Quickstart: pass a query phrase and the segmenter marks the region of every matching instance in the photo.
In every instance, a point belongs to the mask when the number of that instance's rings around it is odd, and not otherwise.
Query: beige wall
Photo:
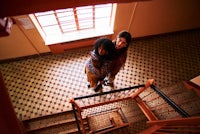
[[[114,28],[115,36],[121,29],[125,29],[131,32],[133,38],[142,37],[146,36],[172,32],[192,29],[199,28],[200,28],[200,1],[198,0],[149,0],[145,1],[146,0],[143,1],[125,4],[119,4],[116,13],[115,27]]]
[[[16,18],[27,18],[27,16],[17,16],[19,17],[15,17],[16,22],[17,23],[12,26],[11,33],[9,36],[3,37],[0,38],[0,60],[16,58],[16,57],[31,56],[29,55],[39,54],[50,51],[48,47],[44,45],[44,41],[43,40],[35,28],[31,29],[26,29],[22,26],[21,22],[20,24]]]
[[[153,1],[139,2],[138,1],[135,12],[134,17],[131,24],[130,30],[133,34],[134,37],[138,37],[152,35],[165,33],[178,31],[196,28],[200,28],[200,1],[198,0],[151,0]]]
[[[124,29],[130,31],[133,37],[134,38],[172,32],[198,28],[200,27],[200,0],[148,0],[143,2],[137,2],[122,4],[117,5],[116,16],[114,27],[114,34],[113,38],[115,38],[116,34],[120,31]],[[13,25],[11,35],[7,37],[0,37],[0,60],[13,58],[43,53],[50,52],[49,47],[45,46],[43,41],[39,34],[35,28],[29,29],[25,29],[17,20],[17,24]],[[22,18],[28,16],[18,16],[14,18]]]

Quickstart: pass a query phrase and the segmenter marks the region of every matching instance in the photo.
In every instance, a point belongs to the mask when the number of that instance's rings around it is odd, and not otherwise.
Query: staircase
[[[199,127],[200,122],[200,118],[198,115],[197,117],[181,118],[169,119],[165,120],[153,121],[148,121],[147,124],[151,126],[147,129],[139,133],[142,134],[150,134],[148,133],[155,134],[173,133],[180,134],[199,134],[200,132],[200,125]]]
[[[181,82],[165,87],[159,90],[162,92],[176,104],[185,111],[191,116],[199,116],[200,114],[200,98],[196,93],[196,92],[192,90],[188,90],[183,83],[184,82]],[[140,94],[139,95],[139,96],[142,100],[146,104],[159,120],[171,119],[180,117],[181,118],[182,117],[178,112],[173,109],[173,107],[166,103],[166,101],[158,95],[155,91],[150,88],[148,88]]]
[[[172,125],[171,121],[176,123],[176,120],[186,120],[183,116],[163,99],[155,91],[150,88],[150,85],[142,85],[133,90],[124,89],[119,92],[112,91],[105,96],[104,94],[96,94],[95,99],[98,103],[97,105],[92,103],[91,99],[92,95],[87,97],[91,98],[87,101],[83,101],[80,103],[71,103],[77,105],[80,109],[74,111],[84,111],[81,117],[76,118],[79,120],[82,119],[82,125],[84,126],[79,126],[80,130],[85,129],[85,133],[94,133],[125,134],[147,133],[150,132],[158,133],[166,131],[175,132],[175,128],[186,128],[191,125],[186,126],[180,125],[168,126],[170,125],[163,125],[163,121],[169,121]],[[72,111],[68,111],[27,120],[22,120],[27,134],[78,134],[79,132],[77,125],[77,121],[74,115],[73,110]],[[127,119],[128,126],[115,129],[109,129],[105,127],[99,133],[98,131],[94,132],[90,130],[91,125],[89,124],[88,117],[89,113],[91,114],[92,107],[96,108],[100,105],[104,105],[109,107],[116,108],[120,107],[124,114]],[[199,119],[200,111],[200,99],[198,95],[192,90],[187,89],[182,82],[180,82],[162,89],[161,93],[162,92],[168,96],[171,100],[179,106],[181,110],[187,111],[186,116],[198,117],[195,120]],[[199,131],[199,125],[195,124],[192,129],[195,133]],[[97,113],[102,111],[98,109],[96,111],[92,110],[92,114]],[[120,101],[118,103],[110,98],[115,98]],[[111,125],[106,126],[108,127],[113,128],[111,121]],[[111,104],[106,104],[105,102],[111,102]],[[188,131],[192,133],[188,128],[186,132]],[[82,99],[80,96],[78,99]],[[103,109],[109,109],[104,107]],[[112,130],[108,132],[107,130]],[[101,102],[103,100],[104,102]]]
[[[40,117],[26,120],[23,120],[23,122],[25,129],[27,133],[28,134],[64,134],[74,134],[78,133],[78,131],[75,119],[73,113],[73,111],[67,111],[65,112],[60,113],[44,116]]]

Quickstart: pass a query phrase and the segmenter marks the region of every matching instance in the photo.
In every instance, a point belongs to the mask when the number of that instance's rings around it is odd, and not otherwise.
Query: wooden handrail
[[[154,114],[149,108],[142,100],[139,96],[140,92],[141,93],[152,85],[155,81],[154,79],[150,79],[146,82],[145,86],[140,88],[130,95],[132,99],[133,98],[136,100],[137,104],[143,112],[148,119],[149,120],[151,121],[158,120],[158,119]]]
[[[151,127],[141,133],[145,134],[151,131],[152,132],[158,132],[159,130],[164,131],[170,131],[170,129],[173,130],[173,124],[174,126],[178,125],[187,129],[186,131],[192,132],[190,131],[193,131],[189,129],[187,125],[195,125],[200,124],[200,117],[179,118],[173,119],[162,120],[158,120],[158,119],[150,109],[145,102],[143,102],[139,95],[141,93],[149,87],[154,89],[154,88],[158,89],[152,84],[154,83],[154,79],[151,79],[147,81],[145,85],[141,85],[133,87],[111,91],[99,93],[91,95],[84,96],[78,97],[75,98],[70,100],[70,103],[74,104],[74,105],[77,109],[79,112],[79,116],[81,116],[81,113],[83,109],[85,109],[99,106],[104,105],[111,103],[115,103],[114,102],[126,100],[133,99],[137,102],[137,104],[143,112],[149,121],[147,121],[147,125],[151,126]],[[98,102],[97,104],[93,104],[81,106],[78,105],[78,100],[87,99],[98,96],[106,95],[108,94],[115,93],[123,91],[135,89],[136,87],[137,89],[131,94],[129,94],[125,96],[122,97],[124,98],[117,98],[113,100],[110,100],[102,102]],[[84,129],[83,121],[82,119],[81,124],[81,125]],[[164,94],[167,99],[169,99],[165,94]],[[81,130],[84,132],[85,132],[85,130]],[[195,129],[194,131],[196,131],[196,126]],[[170,126],[172,125],[172,129]],[[170,127],[166,127],[167,126],[168,126]]]
[[[178,118],[163,120],[151,121],[147,121],[147,125],[153,126],[154,125],[187,125],[185,124],[192,125],[199,125],[200,123],[200,116],[198,116],[196,117],[182,118]]]
[[[80,111],[82,111],[82,108],[75,102],[74,98],[71,98],[67,100],[69,101],[67,102],[71,103],[76,106],[76,108]]]
[[[102,102],[97,103],[99,104],[94,104],[86,105],[82,106],[78,105],[78,100],[88,99],[93,97],[100,96],[117,93],[124,91],[129,91],[134,89],[146,87],[144,86],[147,86],[143,84],[141,85],[131,87],[123,88],[124,89],[119,89],[108,91],[103,92],[89,95],[83,96],[72,98],[69,99],[69,102],[73,104],[80,110],[81,110],[89,108],[96,107],[102,105],[108,104],[121,101],[126,100],[132,99],[132,96],[131,95],[127,95],[123,98],[119,98],[115,99]]]
[[[200,133],[200,125],[199,127],[200,121],[200,116],[196,116],[198,117],[181,118],[170,119],[164,120],[151,121],[147,121],[147,125],[148,125],[152,126],[138,134],[142,134],[157,133],[175,133]]]
[[[161,97],[163,97],[161,98],[165,100],[165,102],[167,102],[173,109],[174,107],[175,112],[176,111],[181,115],[183,115],[181,116],[186,118],[191,116],[186,112],[179,106],[171,99],[160,90],[154,85],[153,84],[149,86],[160,96]]]
[[[151,134],[157,130],[160,130],[158,129],[162,128],[162,126],[155,125],[151,127],[145,130],[144,130],[138,134]]]
[[[81,115],[82,110],[80,106],[75,102],[73,98],[71,98],[67,101],[72,104],[74,113],[75,115],[76,120],[79,120],[77,119],[79,116],[80,120],[80,124],[79,126],[79,123],[77,123],[77,126],[80,132],[81,131],[84,133],[86,133],[85,126],[84,128],[84,123],[82,122],[84,122]],[[77,113],[75,111],[75,107],[77,108],[78,116]],[[81,125],[82,130],[81,128],[81,130],[80,130],[80,126]]]
[[[200,86],[190,81],[183,81],[184,86],[188,89],[190,90],[194,90],[199,97],[200,97]]]
[[[146,89],[150,87],[150,85],[151,85],[156,81],[154,79],[150,79],[146,82],[145,86],[140,88],[130,95],[133,99],[134,98],[136,97]]]
[[[144,83],[143,85],[139,85],[137,86],[131,87],[120,89],[113,90],[100,93],[92,94],[90,95],[77,97],[68,99],[68,102],[71,103],[75,114],[76,122],[77,120],[77,125],[79,132],[81,132],[85,134],[86,132],[86,131],[82,117],[81,112],[85,109],[86,109],[99,106],[108,104],[121,101],[126,100],[130,100],[132,99],[130,95],[131,94],[126,94],[121,98],[116,98],[112,100],[106,101],[105,99],[104,102],[99,102],[96,104],[83,105],[83,106],[79,104],[79,101],[82,101],[84,99],[90,99],[97,96],[101,96],[110,94],[119,93],[123,91],[123,92],[128,91],[142,87],[145,87]],[[120,126],[116,126],[115,129],[116,129],[130,125],[128,124],[130,123],[125,123],[125,125]],[[111,128],[108,130],[103,130],[106,131],[110,131],[113,129]],[[77,117],[80,117],[80,119],[79,121]],[[77,113],[78,111],[78,115]]]
[[[126,98],[124,98],[115,100],[107,101],[96,104],[94,104],[86,106],[81,107],[81,109],[85,109],[99,106],[108,104],[121,101],[126,100],[132,99],[129,97]]]
[[[138,105],[148,119],[149,120],[151,121],[158,120],[158,119],[154,114],[147,106],[138,95],[135,99]]]

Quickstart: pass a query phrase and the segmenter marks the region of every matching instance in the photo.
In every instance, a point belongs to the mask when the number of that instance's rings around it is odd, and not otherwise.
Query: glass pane
[[[70,18],[74,16],[73,14],[73,10],[71,7],[70,9],[58,10],[56,11],[58,18],[67,17],[67,18],[70,17]]]
[[[105,4],[103,5],[95,5],[95,26],[96,28],[107,27],[110,25],[110,18],[112,10],[112,4]]]
[[[57,22],[56,18],[54,14],[49,14],[51,15],[48,15],[37,17],[39,22],[41,25],[42,26],[46,26],[53,25],[57,24]]]
[[[102,5],[95,5],[95,18],[110,17],[111,16],[112,4],[106,4]]]
[[[43,27],[43,29],[47,35],[57,34],[61,34],[61,33],[60,29],[58,25],[54,25],[54,26]]]
[[[102,18],[100,19],[95,19],[95,27],[108,27],[110,24],[110,19],[108,18]]]
[[[83,7],[80,7],[76,8],[77,16],[78,20],[76,21],[78,21],[80,30],[82,29],[91,28],[93,27],[93,6],[87,6]]]
[[[70,27],[65,29],[64,27],[63,29],[63,33],[68,33],[69,32],[76,31],[76,27]]]
[[[68,32],[68,33],[80,30],[87,29],[94,29],[92,28],[102,29],[106,27],[109,27],[110,23],[110,19],[112,11],[112,4],[102,4],[100,5],[88,6],[72,8],[64,9],[39,13],[34,14],[37,18],[42,28],[46,34],[46,35],[51,34],[62,34]],[[77,20],[74,19],[77,18]],[[73,11],[75,10],[76,12]],[[77,25],[75,24],[78,23]],[[76,26],[78,25],[79,27]]]
[[[110,3],[106,4],[101,4],[95,5],[95,8],[103,8],[110,7],[108,8],[112,7],[112,4]]]
[[[74,15],[73,8],[68,8],[70,9],[66,9],[58,10],[56,11],[58,19],[60,23],[61,29],[64,33],[67,32],[76,30],[76,25]]]
[[[92,6],[88,6],[86,7],[79,7],[75,9],[77,9],[76,12],[77,10],[77,15],[79,20],[84,19],[90,18],[91,19],[93,17]]]
[[[75,31],[76,29],[76,25],[74,23],[72,24],[68,25],[70,24],[65,24],[61,25],[61,27],[63,31],[64,32],[71,31]]]
[[[43,16],[55,13],[52,11],[46,11],[48,12],[43,12],[35,13],[35,16],[39,17],[37,16]]]
[[[79,25],[80,29],[91,28],[93,28],[93,21],[81,20],[83,21],[79,21]]]

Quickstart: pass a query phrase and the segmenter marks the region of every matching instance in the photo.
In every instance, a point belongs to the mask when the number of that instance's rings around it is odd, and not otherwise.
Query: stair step
[[[44,116],[31,119],[25,120],[22,121],[27,132],[41,130],[41,129],[52,128],[56,126],[63,125],[71,126],[69,125],[73,124],[77,125],[76,124],[74,116],[72,111],[65,111],[67,112],[58,113],[50,115],[48,115]],[[74,127],[77,128],[76,126]]]
[[[31,134],[51,134],[49,133],[56,134],[68,134],[77,133],[78,131],[77,127],[75,122],[73,123],[65,123],[56,125],[43,128],[35,130],[29,131],[26,133]]]

